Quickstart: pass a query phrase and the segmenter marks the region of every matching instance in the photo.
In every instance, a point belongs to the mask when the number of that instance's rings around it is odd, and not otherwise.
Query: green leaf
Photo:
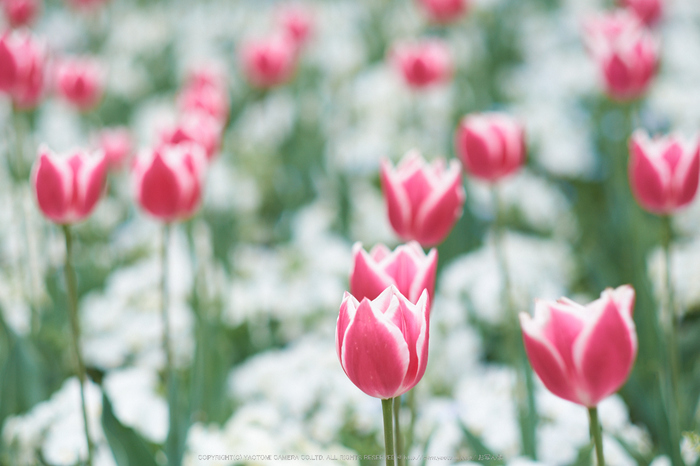
[[[114,415],[111,404],[106,394],[103,394],[102,424],[106,437],[118,466],[131,466],[135,465],[144,466],[158,466],[153,453],[147,444],[133,429],[123,426]]]
[[[467,444],[474,454],[480,457],[485,457],[489,458],[489,464],[494,465],[505,465],[502,455],[498,455],[492,452],[489,448],[485,446],[480,438],[469,430],[460,420],[459,424]]]
[[[579,451],[576,460],[569,466],[590,466],[591,464],[594,447],[592,442],[587,445],[578,450]]]
[[[45,399],[44,385],[42,376],[44,372],[42,369],[41,358],[31,342],[24,338],[8,333],[10,337],[10,349],[8,357],[0,372],[0,426],[6,417],[27,411],[37,403]]]

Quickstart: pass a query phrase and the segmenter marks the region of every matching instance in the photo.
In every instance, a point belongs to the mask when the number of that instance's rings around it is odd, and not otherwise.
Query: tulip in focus
[[[176,145],[185,142],[193,142],[201,146],[204,150],[208,159],[213,158],[220,146],[223,129],[221,123],[209,115],[202,112],[197,113],[190,113],[183,116],[177,124],[162,131],[160,135],[160,142],[165,145]]]
[[[432,22],[440,24],[444,24],[452,22],[458,19],[465,14],[469,6],[470,0],[418,0],[420,5]]]
[[[35,20],[41,9],[41,0],[0,0],[1,5],[8,22],[12,28],[17,28],[31,25]]]
[[[162,146],[153,151],[142,154],[135,162],[133,170],[137,202],[147,213],[159,220],[166,222],[186,219],[192,216],[200,204],[203,188],[203,180],[207,164],[206,157],[201,146],[193,143],[184,143],[176,145],[168,145]]]
[[[389,286],[394,285],[403,296],[413,303],[417,303],[424,290],[428,292],[428,300],[433,300],[438,255],[436,249],[431,249],[427,255],[416,241],[396,247],[393,252],[382,244],[375,245],[368,254],[358,242],[353,247],[354,264],[350,276],[350,293],[358,299],[367,298],[371,300],[375,299]]]
[[[292,41],[297,50],[307,43],[313,31],[313,18],[311,12],[306,8],[300,5],[290,5],[282,8],[278,14],[278,22],[285,36]]]
[[[105,156],[100,152],[92,154],[82,151],[77,151],[67,156],[57,155],[44,146],[39,149],[39,154],[32,170],[31,180],[38,205],[43,214],[52,221],[59,224],[71,224],[85,219],[94,209],[104,190],[106,181],[107,165]]]
[[[275,35],[267,38],[245,43],[242,48],[240,57],[243,71],[248,81],[254,86],[260,88],[270,88],[283,84],[291,79],[295,69],[297,57],[295,44],[288,37]]]
[[[131,136],[129,132],[126,128],[114,128],[102,130],[98,138],[98,143],[105,155],[109,168],[115,170],[122,168],[131,154],[133,145]]]
[[[661,16],[663,8],[663,0],[621,0],[621,5],[631,11],[644,23],[648,26],[652,26],[657,23]]]
[[[425,247],[436,245],[444,240],[462,213],[466,195],[461,179],[462,171],[458,161],[454,160],[446,167],[444,159],[438,159],[429,166],[417,151],[410,151],[395,169],[389,161],[383,160],[381,166],[381,182],[387,205],[389,220],[396,233],[405,241],[415,240]]]
[[[698,139],[686,140],[676,135],[652,139],[645,133],[637,130],[630,139],[629,179],[632,191],[636,199],[642,207],[651,212],[658,214],[669,214],[687,205],[693,201],[697,192],[700,173],[700,145]]]
[[[452,61],[446,44],[440,40],[433,39],[415,43],[401,43],[392,48],[390,59],[408,86],[415,89],[421,89],[445,82],[450,79],[452,71]]]
[[[547,388],[556,396],[587,407],[594,407],[602,400],[617,391],[627,380],[636,357],[637,349],[637,336],[632,316],[635,294],[632,286],[627,285],[605,290],[599,299],[585,306],[564,298],[556,302],[536,301],[534,319],[528,313],[520,313],[520,319],[526,352],[534,370]]]
[[[525,163],[526,153],[524,131],[520,123],[511,116],[501,113],[470,114],[460,122],[455,136],[456,151],[468,172],[475,177],[488,182],[495,182],[517,171]]]
[[[368,395],[383,399],[390,399],[399,396],[413,388],[422,378],[427,365],[429,340],[429,313],[427,292],[423,292],[416,304],[412,303],[399,292],[395,286],[391,286],[374,300],[363,298],[361,302],[346,292],[340,308],[336,331],[336,349],[341,365],[349,379],[361,390]]]
[[[70,58],[62,61],[58,66],[56,79],[58,92],[64,99],[81,111],[88,111],[96,106],[103,94],[103,86],[104,76],[103,71],[98,62],[90,58]]]
[[[615,100],[624,101],[637,99],[646,92],[657,70],[658,56],[658,45],[656,40],[649,31],[644,29],[636,18],[623,12],[592,19],[585,27],[587,48],[596,62],[607,94]]]

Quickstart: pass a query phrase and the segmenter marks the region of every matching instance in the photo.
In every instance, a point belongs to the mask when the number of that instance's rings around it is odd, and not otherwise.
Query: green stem
[[[168,282],[168,245],[170,233],[170,225],[166,223],[163,227],[162,233],[161,252],[161,282],[160,286],[161,298],[161,317],[163,329],[162,346],[166,361],[165,374],[164,376],[168,401],[169,415],[169,429],[166,441],[166,455],[168,459],[168,464],[177,464],[178,450],[178,435],[176,418],[177,408],[176,389],[175,384],[170,341],[169,305]]]
[[[382,404],[383,417],[384,433],[385,440],[386,466],[395,466],[394,458],[395,454],[394,450],[393,423],[392,414],[393,416],[393,398],[381,400]]]
[[[406,463],[404,453],[404,447],[400,431],[400,419],[401,397],[400,396],[393,398],[394,418],[394,425],[395,447],[397,457],[397,461],[398,466],[405,466]]]
[[[598,417],[597,406],[588,408],[589,417],[590,433],[591,438],[594,442],[597,462],[597,466],[605,466],[605,461],[603,451],[603,446],[601,430]]]
[[[77,373],[80,383],[80,393],[85,435],[86,439],[88,452],[87,465],[90,466],[93,464],[93,446],[89,430],[86,400],[85,393],[85,386],[87,383],[87,376],[85,367],[80,350],[80,330],[78,314],[77,291],[75,273],[72,264],[72,237],[69,225],[63,225],[63,230],[65,238],[66,251],[66,255],[64,271],[67,290],[68,306],[69,315],[72,333],[72,345],[77,368]]]
[[[671,454],[674,465],[683,463],[680,448],[681,438],[680,417],[679,382],[679,364],[677,340],[676,317],[673,288],[671,262],[671,246],[673,235],[671,216],[664,216],[662,220],[663,224],[663,237],[665,293],[661,315],[661,325],[664,335],[664,345],[667,349],[666,353],[667,363],[662,365],[665,380],[662,384],[662,392],[666,409],[671,443]]]
[[[494,234],[494,246],[500,271],[503,278],[503,299],[508,321],[507,326],[512,334],[510,354],[517,373],[516,386],[516,396],[520,421],[522,446],[525,454],[534,460],[537,458],[536,443],[537,416],[533,377],[525,351],[517,313],[513,298],[512,289],[506,254],[504,236],[504,222],[502,205],[498,188],[495,184],[492,188],[493,203],[495,211]]]

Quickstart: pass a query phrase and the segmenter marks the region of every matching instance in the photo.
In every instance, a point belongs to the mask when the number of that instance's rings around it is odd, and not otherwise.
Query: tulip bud
[[[418,0],[419,4],[432,22],[440,24],[446,24],[455,21],[465,14],[469,6],[470,0]]]
[[[620,4],[631,11],[644,23],[648,26],[652,26],[657,23],[661,16],[663,7],[663,0],[621,0]]]
[[[460,123],[455,137],[456,151],[468,172],[475,177],[490,182],[495,182],[517,171],[525,163],[526,153],[524,130],[518,121],[506,114],[498,113],[485,113],[466,116]]]
[[[162,146],[151,152],[143,153],[136,161],[133,170],[137,201],[146,212],[157,219],[166,222],[186,219],[193,215],[195,211],[200,205],[203,187],[203,179],[206,168],[206,157],[203,150],[199,145],[192,143],[181,143],[183,144]]]
[[[621,101],[632,100],[638,98],[646,92],[656,72],[658,60],[658,44],[654,37],[646,30],[640,27],[638,20],[629,15],[618,13],[609,18],[598,18],[589,22],[586,29],[588,49],[596,62],[607,93],[611,98]]]
[[[63,60],[58,66],[57,73],[57,89],[59,93],[65,100],[73,105],[80,111],[87,111],[96,106],[102,96],[104,76],[103,71],[98,63],[94,60],[90,58],[72,58]]]
[[[204,150],[208,159],[213,158],[220,146],[223,128],[219,122],[209,115],[202,112],[197,112],[184,115],[177,124],[161,132],[160,139],[161,144],[168,145],[176,145],[185,142],[193,142],[201,146]]]
[[[244,44],[241,50],[241,59],[243,72],[250,83],[254,86],[260,88],[270,88],[285,83],[292,77],[296,64],[296,51],[294,43],[288,38],[284,36],[275,36],[255,41],[250,41]]]
[[[101,152],[91,155],[83,151],[77,151],[68,156],[60,156],[49,150],[45,145],[39,148],[38,158],[34,164],[31,177],[35,195],[39,207],[43,214],[52,221],[59,224],[68,224],[78,222],[87,217],[93,211],[105,188],[107,166],[106,159]]]
[[[105,129],[99,134],[98,141],[99,146],[105,154],[109,168],[115,170],[122,168],[132,152],[132,141],[131,136],[128,130],[124,128],[114,128],[110,129]]]
[[[336,349],[342,367],[349,379],[363,392],[376,398],[387,399],[397,397],[413,388],[421,379],[427,366],[429,339],[429,313],[427,292],[423,293],[416,304],[411,303],[392,285],[373,301],[364,297],[360,303],[350,294],[346,292],[340,308],[336,331]]]
[[[17,28],[31,25],[37,17],[41,7],[41,0],[2,0],[1,2],[4,13],[9,23],[12,28]]]
[[[368,254],[362,247],[360,243],[356,243],[353,247],[354,264],[350,276],[350,293],[358,299],[367,298],[371,300],[376,298],[387,288],[392,285],[412,303],[416,303],[424,291],[428,291],[428,299],[433,300],[437,263],[437,250],[432,248],[427,256],[417,242],[411,242],[404,245],[399,246],[392,252],[384,244],[377,244]]]
[[[435,39],[414,43],[404,43],[394,46],[391,52],[390,58],[395,67],[400,73],[403,79],[408,86],[415,89],[420,89],[445,82],[450,79],[452,71],[452,62],[449,51],[445,43]]]
[[[309,10],[300,5],[285,6],[278,12],[278,22],[284,34],[295,46],[297,50],[308,42],[313,30],[313,18]]]
[[[526,352],[533,368],[544,384],[553,394],[566,400],[593,408],[603,399],[617,391],[628,378],[637,354],[637,336],[632,316],[635,293],[631,286],[625,285],[614,290],[608,289],[601,294],[601,298],[585,306],[564,298],[556,302],[536,301],[534,319],[526,313],[520,313],[520,320]]]
[[[698,187],[700,172],[700,145],[697,138],[690,140],[685,140],[676,135],[651,140],[643,131],[636,131],[630,139],[629,178],[633,194],[641,206],[651,212],[659,214],[669,214],[689,204],[695,197]]]
[[[443,159],[436,160],[429,166],[417,151],[409,151],[395,170],[390,162],[383,160],[381,166],[381,182],[387,205],[389,220],[396,233],[405,241],[414,240],[426,247],[438,244],[443,241],[461,215],[466,196],[462,181],[462,172],[458,161],[453,160],[447,168]]]

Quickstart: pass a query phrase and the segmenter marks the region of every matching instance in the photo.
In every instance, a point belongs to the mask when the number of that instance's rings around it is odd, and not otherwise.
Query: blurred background
[[[253,0],[149,1],[143,0],[79,1],[43,0],[30,31],[45,47],[48,70],[64,56],[94,56],[104,71],[102,100],[90,111],[80,112],[51,91],[51,80],[34,108],[21,110],[4,96],[0,102],[0,178],[0,462],[4,465],[79,465],[86,452],[77,382],[73,370],[63,268],[65,250],[61,230],[40,215],[29,181],[30,168],[42,143],[59,152],[96,147],[102,128],[124,127],[130,133],[133,153],[153,147],[164,128],[177,122],[180,91],[194,71],[208,66],[224,76],[229,115],[205,181],[202,207],[191,219],[173,226],[169,253],[172,339],[182,409],[169,415],[163,378],[159,285],[160,226],[135,205],[128,161],[110,173],[108,192],[90,218],[74,228],[83,352],[90,380],[87,397],[98,465],[165,465],[164,445],[171,415],[175,415],[182,465],[272,464],[266,460],[202,461],[202,454],[299,455],[371,455],[384,453],[380,403],[357,389],[346,377],[335,355],[335,323],[352,262],[352,243],[399,245],[388,221],[379,180],[380,158],[396,161],[414,147],[430,160],[455,157],[454,132],[463,115],[502,110],[518,118],[525,127],[529,157],[523,170],[501,184],[510,272],[517,311],[532,312],[534,298],[554,299],[565,295],[584,303],[596,298],[603,289],[631,282],[637,291],[636,319],[640,351],[632,377],[619,393],[600,404],[607,461],[614,465],[670,465],[668,430],[658,392],[659,344],[654,332],[663,277],[662,222],[636,205],[627,185],[628,138],[634,128],[694,135],[700,122],[700,4],[690,0],[668,0],[653,33],[660,40],[660,67],[645,96],[629,104],[607,98],[594,60],[587,54],[582,29],[586,16],[614,8],[613,2],[585,0],[475,0],[449,24],[436,23],[419,2],[411,0],[309,0],[297,3]],[[437,287],[431,317],[430,357],[425,377],[416,388],[416,418],[404,413],[412,454],[463,457],[494,454],[485,464],[592,464],[586,410],[550,395],[537,380],[537,460],[524,456],[513,390],[516,377],[505,353],[507,326],[501,303],[503,281],[493,247],[494,206],[488,184],[466,178],[467,199],[463,216],[440,248]],[[700,393],[700,286],[700,205],[696,202],[673,218],[672,268],[679,323],[684,462],[696,464],[699,449],[697,400]],[[292,70],[276,83],[262,85],[247,73],[243,53],[248,44],[276,35],[291,4],[306,17],[310,31],[294,54]],[[394,44],[431,37],[445,41],[453,70],[446,81],[419,90],[408,85],[390,57]],[[377,464],[377,460],[350,460],[330,464]],[[424,459],[411,464],[445,464],[451,461]]]

